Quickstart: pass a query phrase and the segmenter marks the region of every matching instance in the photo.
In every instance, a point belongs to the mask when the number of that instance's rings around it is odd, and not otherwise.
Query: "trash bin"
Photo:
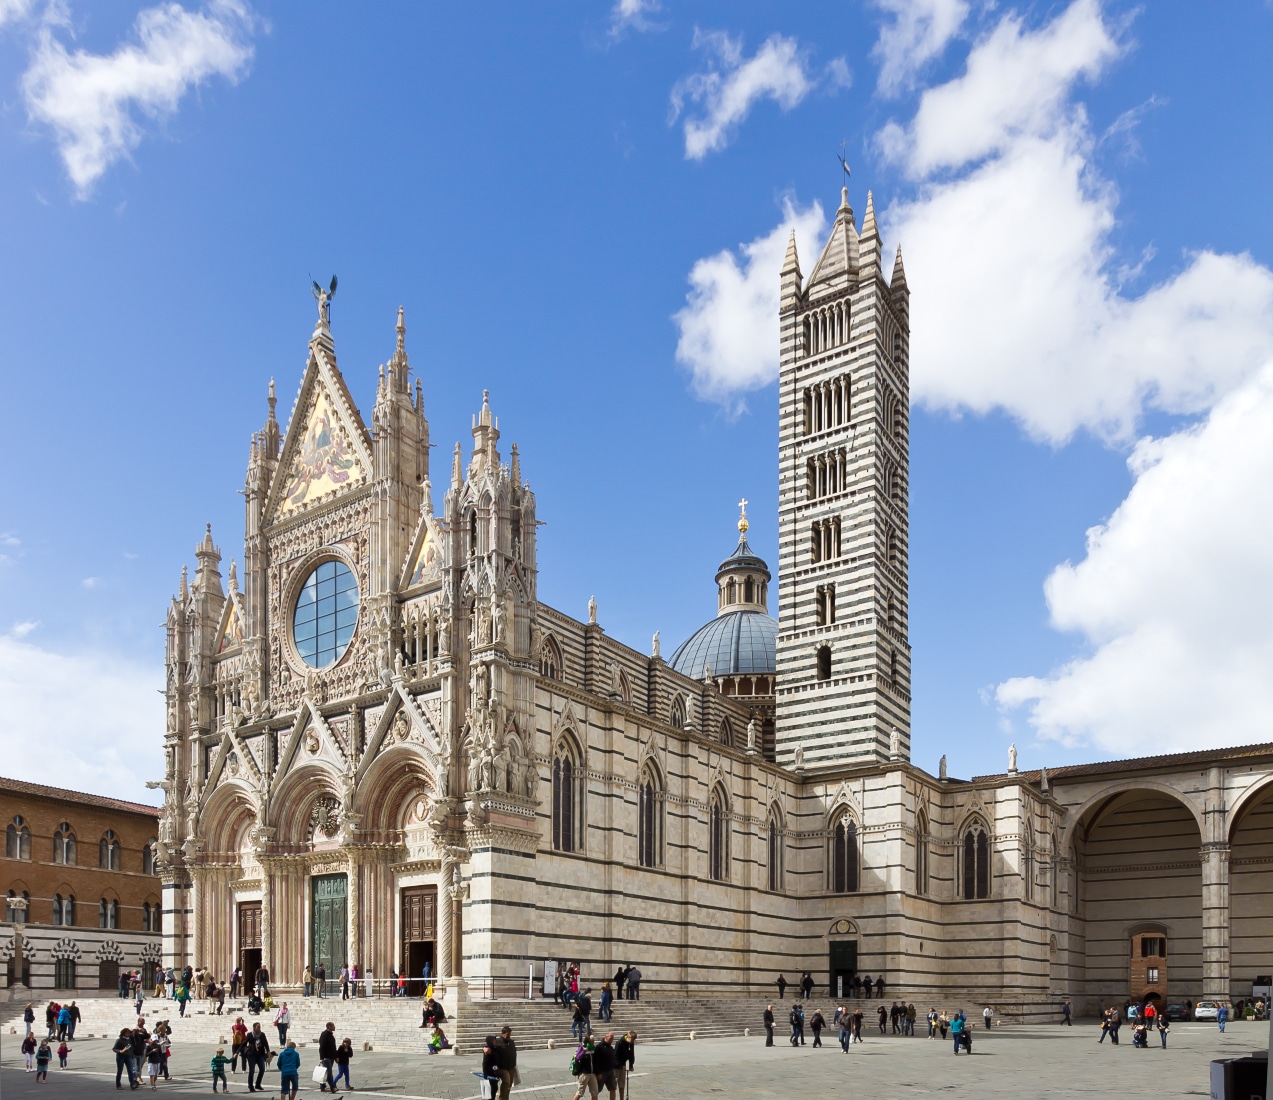
[[[1211,1073],[1211,1084],[1210,1093],[1212,1100],[1266,1100],[1266,1088],[1268,1077],[1268,1052],[1260,1052],[1249,1056],[1214,1060],[1210,1063]]]

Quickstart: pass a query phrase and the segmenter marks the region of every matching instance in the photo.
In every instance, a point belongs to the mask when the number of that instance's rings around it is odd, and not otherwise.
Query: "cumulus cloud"
[[[735,411],[742,407],[742,394],[770,383],[777,374],[778,344],[779,273],[791,231],[795,231],[799,251],[811,256],[827,229],[827,220],[820,203],[801,208],[786,200],[782,222],[771,231],[734,251],[725,250],[697,261],[690,272],[687,305],[674,316],[680,332],[676,353],[678,361],[689,369],[694,390],[703,398],[718,401]]]
[[[1273,681],[1267,673],[1273,662],[1273,512],[1268,489],[1273,482],[1273,365],[1266,366],[1223,399],[1199,426],[1138,444],[1129,460],[1136,484],[1108,522],[1088,532],[1086,556],[1079,564],[1064,563],[1051,574],[1045,588],[1054,627],[1080,634],[1089,651],[1046,677],[1013,678],[998,687],[997,702],[1010,711],[1026,707],[1026,719],[1042,738],[1093,745],[1111,753],[1133,755],[1273,740]]]
[[[22,90],[30,119],[51,128],[65,167],[79,197],[86,198],[95,183],[112,164],[131,153],[144,137],[140,118],[158,120],[174,114],[187,91],[218,75],[235,83],[246,71],[254,53],[249,38],[254,23],[247,8],[234,0],[218,0],[199,11],[189,11],[172,2],[140,11],[135,23],[135,41],[120,45],[112,54],[98,55],[79,49],[70,52],[57,35],[58,28],[48,21],[40,29],[29,67],[22,77]]]
[[[31,11],[33,7],[33,0],[0,0],[0,29],[10,22],[16,22],[26,17]]]
[[[875,6],[893,18],[882,26],[873,53],[880,65],[878,88],[883,95],[894,95],[913,86],[916,75],[927,63],[940,55],[950,41],[960,30],[968,14],[969,6],[966,0],[875,0]]]
[[[750,59],[743,56],[741,36],[695,30],[694,45],[708,54],[708,69],[680,80],[671,93],[671,123],[676,121],[691,103],[696,110],[685,117],[684,128],[686,158],[697,160],[726,147],[755,104],[764,98],[775,100],[784,111],[794,108],[817,86],[818,78],[809,70],[807,58],[794,39],[777,34],[770,36]],[[834,84],[848,75],[847,65],[841,65],[830,73]]]
[[[78,790],[107,792],[146,803],[155,800],[144,788],[144,780],[161,777],[164,718],[162,670],[105,654],[65,655],[29,643],[20,627],[0,637],[0,699],[5,700],[5,721],[0,726],[0,752],[5,762],[5,775]]]
[[[610,36],[617,39],[630,30],[640,32],[663,29],[661,25],[653,21],[652,17],[662,10],[660,0],[616,0],[611,10]]]
[[[922,296],[911,344],[913,398],[930,407],[982,413],[1001,408],[1017,418],[1032,436],[1060,444],[1081,428],[1114,440],[1129,440],[1146,410],[1198,415],[1247,377],[1273,353],[1273,274],[1248,256],[1200,251],[1183,257],[1177,272],[1135,298],[1123,293],[1110,241],[1119,197],[1093,161],[1094,142],[1085,113],[1071,96],[1078,81],[1096,78],[1120,52],[1116,35],[1093,0],[1078,0],[1049,24],[1031,31],[1011,14],[971,51],[964,75],[924,93],[914,119],[906,126],[891,124],[879,135],[882,148],[916,183],[915,197],[894,204],[885,217],[890,234],[904,243],[909,282]]]

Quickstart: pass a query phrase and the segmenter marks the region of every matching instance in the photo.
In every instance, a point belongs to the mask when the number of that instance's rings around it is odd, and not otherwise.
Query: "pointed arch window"
[[[728,881],[730,869],[728,805],[724,791],[718,786],[713,791],[709,799],[708,815],[709,837],[708,849],[709,877],[717,881]]]
[[[922,808],[916,815],[915,838],[915,890],[918,895],[927,895],[929,891],[929,825],[927,816]]]
[[[145,902],[142,908],[142,926],[144,931],[153,932],[161,932],[160,911],[160,904]]]
[[[825,681],[831,679],[831,650],[829,646],[823,645],[818,648],[816,654],[816,676],[818,681]]]
[[[121,855],[122,849],[119,839],[113,831],[108,829],[103,836],[99,843],[99,868],[116,871],[121,870]]]
[[[53,925],[73,926],[75,922],[75,900],[73,896],[64,896],[60,893],[55,893],[53,901]]]
[[[564,737],[559,743],[554,754],[552,769],[552,823],[553,849],[564,852],[575,852],[579,847],[581,808],[579,761],[572,744]]]
[[[830,839],[830,886],[833,893],[856,893],[859,889],[859,857],[858,826],[853,817],[846,813],[836,818]]]
[[[784,889],[784,849],[781,825],[777,812],[771,810],[767,824],[768,887],[770,891],[779,892]]]
[[[733,729],[729,718],[725,717],[721,721],[719,729],[719,743],[725,746],[733,747],[734,743]]]
[[[539,655],[539,667],[540,675],[546,678],[561,681],[563,677],[563,663],[560,649],[555,639],[550,636],[544,639],[541,645]]]
[[[99,922],[98,927],[104,929],[119,929],[119,904],[117,900],[110,900],[103,898],[99,900]]]
[[[12,859],[30,860],[31,832],[25,820],[21,815],[17,815],[7,827],[6,832],[6,857]]]
[[[653,767],[647,767],[642,773],[638,793],[638,850],[639,862],[642,867],[653,868],[663,866],[663,808],[664,800],[661,779]]]
[[[686,709],[684,699],[680,694],[674,697],[671,705],[670,718],[670,724],[679,729],[684,729],[687,725]]]
[[[146,875],[153,875],[157,873],[156,868],[156,839],[150,838],[144,847],[142,853],[142,873]]]
[[[990,897],[990,860],[989,835],[983,822],[975,819],[965,830],[962,842],[962,897],[967,900],[984,899]]]
[[[58,864],[75,865],[77,861],[76,844],[74,833],[68,822],[62,822],[54,833],[53,844],[53,861]]]
[[[1028,821],[1023,832],[1022,841],[1021,861],[1023,880],[1023,894],[1026,901],[1033,901],[1035,888],[1035,858],[1034,854],[1035,844],[1033,829]]]

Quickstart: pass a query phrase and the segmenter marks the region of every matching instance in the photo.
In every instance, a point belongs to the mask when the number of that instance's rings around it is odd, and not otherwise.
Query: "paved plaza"
[[[1225,1035],[1205,1024],[1175,1024],[1168,1048],[1133,1049],[1128,1028],[1122,1046],[1098,1045],[1099,1029],[1085,1020],[1074,1027],[1008,1026],[988,1033],[977,1027],[973,1055],[954,1055],[948,1042],[875,1036],[844,1056],[831,1033],[827,1047],[795,1049],[783,1044],[767,1050],[758,1036],[640,1046],[631,1094],[635,1099],[712,1097],[762,1098],[817,1095],[924,1096],[956,1092],[980,1098],[1065,1097],[1153,1095],[1157,1100],[1209,1096],[1209,1060],[1249,1053],[1268,1044],[1268,1028],[1262,1024],[1232,1024]],[[472,1071],[480,1066],[480,1057],[387,1054],[358,1053],[351,1068],[358,1094],[454,1100],[478,1096]],[[5,1098],[83,1096],[113,1092],[114,1060],[106,1040],[77,1041],[69,1071],[51,1070],[48,1086],[40,1086],[23,1070],[17,1035],[0,1036],[0,1088]],[[565,1073],[571,1052],[562,1049],[519,1052],[523,1086],[514,1093],[547,1098],[572,1096],[574,1086]],[[160,1082],[160,1090],[185,1094],[208,1093],[210,1046],[192,1045],[174,1049],[173,1082]],[[317,1051],[311,1043],[302,1050],[302,1093],[320,1095],[308,1080]],[[231,1092],[248,1095],[243,1072],[231,1082]],[[277,1095],[279,1073],[266,1071],[266,1086]]]

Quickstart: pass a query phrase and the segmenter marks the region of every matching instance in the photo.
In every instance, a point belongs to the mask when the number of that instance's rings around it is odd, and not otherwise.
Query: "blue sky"
[[[911,623],[915,762],[963,776],[1001,769],[1012,740],[1025,767],[1271,739],[1273,463],[1273,232],[1266,210],[1271,161],[1273,6],[1238,0],[1202,20],[1189,3],[993,5],[955,0],[818,5],[653,3],[521,5],[145,4],[0,0],[0,406],[11,465],[0,499],[0,730],[6,774],[138,796],[160,767],[163,614],[207,521],[226,557],[241,557],[243,470],[273,376],[286,414],[300,380],[313,313],[308,280],[340,275],[332,319],[340,366],[365,412],[403,304],[412,364],[423,380],[437,482],[487,388],[507,445],[516,439],[540,509],[540,598],[578,616],[595,592],[603,627],[641,650],[657,628],[669,650],[714,611],[713,570],[733,544],[737,499],[751,499],[752,544],[776,565],[776,292],[781,246],[794,225],[808,273],[839,194],[841,141],[854,169],[849,191],[859,218],[871,187],[890,245],[902,241],[912,293]]]

